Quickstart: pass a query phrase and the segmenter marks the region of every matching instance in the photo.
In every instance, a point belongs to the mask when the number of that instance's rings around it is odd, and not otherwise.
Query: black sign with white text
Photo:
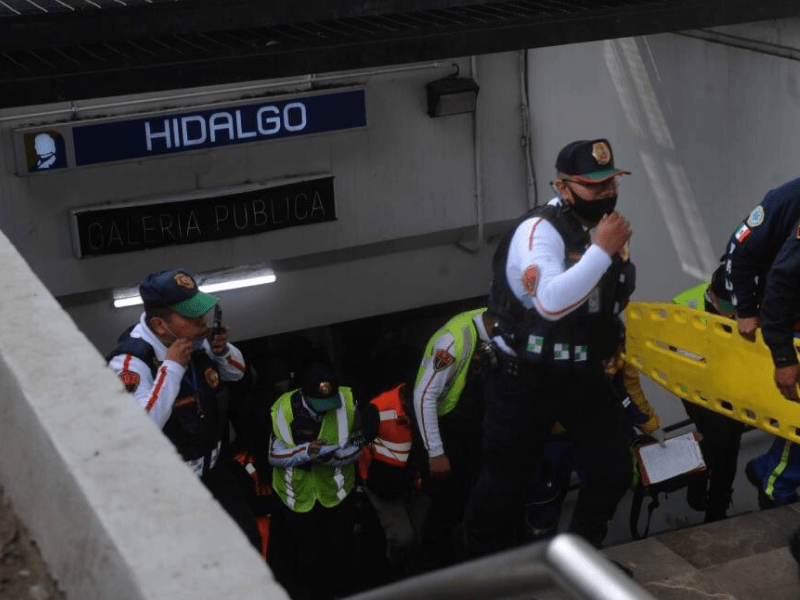
[[[76,251],[79,257],[98,256],[183,244],[211,241],[272,231],[280,229],[336,220],[333,176],[216,197],[170,202],[73,211],[73,223]]]

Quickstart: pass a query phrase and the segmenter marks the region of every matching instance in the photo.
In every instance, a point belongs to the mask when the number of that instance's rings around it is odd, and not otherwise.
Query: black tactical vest
[[[596,368],[599,361],[613,355],[625,336],[619,315],[626,306],[635,286],[635,268],[632,263],[615,255],[611,265],[588,297],[578,308],[556,321],[549,321],[541,317],[535,309],[526,309],[513,293],[508,284],[505,271],[511,239],[518,226],[527,219],[536,216],[543,218],[555,227],[565,243],[565,268],[569,268],[579,261],[591,244],[590,235],[582,226],[568,205],[543,205],[525,214],[503,238],[493,258],[493,276],[487,308],[497,315],[500,335],[524,362],[572,369]]]
[[[171,415],[163,427],[163,432],[173,443],[185,461],[190,461],[205,457],[204,472],[209,468],[211,454],[224,438],[226,423],[226,411],[227,399],[223,392],[224,387],[220,379],[215,362],[202,350],[196,350],[192,355],[186,371],[183,377],[178,395],[174,403]],[[130,354],[144,361],[150,368],[154,379],[160,364],[156,359],[154,349],[142,339],[130,337],[128,329],[120,338],[117,346],[107,357],[107,361],[120,354]]]

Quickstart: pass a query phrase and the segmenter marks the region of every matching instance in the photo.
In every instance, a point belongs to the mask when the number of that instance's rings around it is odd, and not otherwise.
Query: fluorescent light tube
[[[277,278],[273,273],[263,275],[209,284],[200,285],[199,288],[201,292],[209,293],[266,284],[274,282]]]
[[[276,281],[276,275],[270,270],[259,275],[199,285],[199,290],[206,293],[211,293],[260,285],[271,283]],[[137,295],[119,297],[114,299],[113,304],[114,308],[120,308],[142,304],[141,296]]]

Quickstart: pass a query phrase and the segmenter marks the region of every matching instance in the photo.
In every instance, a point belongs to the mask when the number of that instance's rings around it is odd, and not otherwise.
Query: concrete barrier
[[[289,598],[242,533],[183,462],[159,429],[126,393],[101,356],[45,288],[5,236],[0,236],[0,480],[18,515],[33,536],[54,579],[68,600],[214,600],[285,599]]]

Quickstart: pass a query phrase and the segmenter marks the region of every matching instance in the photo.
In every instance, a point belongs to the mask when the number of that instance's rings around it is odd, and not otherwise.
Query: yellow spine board
[[[794,442],[800,443],[800,404],[789,402],[780,394],[773,380],[774,367],[769,350],[764,343],[759,329],[755,343],[746,341],[737,333],[735,321],[703,311],[669,303],[631,302],[626,310],[626,344],[625,359],[646,375],[679,397],[737,420]]]

